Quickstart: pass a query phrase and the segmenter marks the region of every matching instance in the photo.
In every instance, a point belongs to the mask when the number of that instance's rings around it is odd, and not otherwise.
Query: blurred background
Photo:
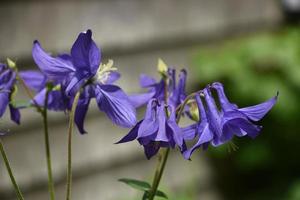
[[[18,67],[23,70],[37,68],[31,57],[32,40],[38,39],[46,50],[53,53],[69,51],[79,32],[92,28],[95,41],[101,47],[104,62],[111,57],[123,76],[117,83],[129,93],[139,92],[138,77],[140,73],[150,74],[157,78],[156,69],[157,59],[162,58],[167,64],[178,69],[187,68],[189,76],[187,91],[192,92],[215,80],[223,82],[230,100],[241,106],[252,105],[264,101],[280,92],[279,101],[272,111],[262,121],[264,128],[259,136],[254,140],[246,138],[237,138],[233,141],[239,148],[234,152],[227,146],[194,153],[191,161],[185,161],[176,150],[171,154],[160,188],[168,192],[170,200],[300,200],[300,126],[300,31],[299,26],[300,0],[185,0],[110,0],[88,1],[73,0],[47,1],[20,1],[12,0],[0,2],[0,58],[3,63],[7,56],[17,61]],[[155,168],[156,158],[147,161],[140,146],[135,142],[119,145],[113,144],[129,131],[113,126],[98,109],[94,102],[90,108],[86,122],[87,135],[74,134],[74,173],[73,200],[141,200],[141,194],[116,180],[126,177],[151,180]],[[48,199],[46,164],[41,117],[32,109],[22,110],[22,123],[19,127],[11,123],[7,116],[0,121],[0,130],[10,132],[3,140],[17,179],[28,200]],[[65,191],[66,173],[67,115],[50,112],[50,132],[53,164],[57,199],[64,199]],[[0,160],[0,200],[16,199],[2,160]],[[19,98],[28,98],[20,88]],[[144,110],[139,110],[141,117]]]

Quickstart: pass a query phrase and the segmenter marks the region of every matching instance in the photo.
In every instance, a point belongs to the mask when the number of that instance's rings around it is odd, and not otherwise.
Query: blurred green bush
[[[219,187],[228,200],[256,199],[284,199],[293,200],[300,199],[300,158],[300,89],[300,27],[285,27],[275,32],[256,33],[240,38],[235,38],[200,49],[193,57],[192,65],[199,78],[199,83],[203,86],[214,81],[222,81],[225,85],[225,89],[231,101],[236,103],[241,107],[259,103],[272,97],[279,91],[279,100],[274,108],[260,124],[264,124],[264,129],[258,137],[254,140],[243,138],[235,138],[234,143],[240,148],[236,151],[228,154],[228,146],[209,150],[212,162],[217,174],[216,178]]]

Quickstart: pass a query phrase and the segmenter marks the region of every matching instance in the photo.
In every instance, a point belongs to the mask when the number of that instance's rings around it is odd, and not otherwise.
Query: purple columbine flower
[[[137,123],[136,125],[126,136],[121,139],[118,143],[122,143],[131,141],[137,139],[140,144],[143,145],[146,157],[149,159],[158,152],[161,147],[171,148],[175,148],[176,145],[183,149],[184,143],[181,130],[176,122],[175,116],[175,112],[172,108],[161,103],[156,99],[151,99],[147,105],[147,108],[144,119]],[[166,117],[166,112],[170,112],[170,117]]]
[[[80,34],[71,49],[71,54],[61,54],[56,57],[52,57],[42,49],[38,41],[34,42],[32,53],[35,62],[46,76],[51,80],[63,83],[62,87],[67,95],[72,99],[77,91],[82,90],[75,115],[75,121],[81,133],[86,133],[83,126],[85,115],[86,115],[91,98],[96,98],[97,103],[100,110],[106,113],[111,120],[118,125],[125,127],[132,127],[136,122],[136,118],[135,109],[132,105],[127,95],[117,86],[112,84],[121,76],[115,71],[117,69],[113,67],[113,63],[111,60],[106,64],[101,64],[101,54],[99,49],[92,39],[92,33],[90,29],[85,32]]]
[[[39,71],[35,70],[28,70],[24,71],[21,71],[19,74],[22,79],[29,88],[36,92],[36,94],[33,100],[30,101],[31,105],[35,106],[44,107],[47,88],[48,79],[46,75],[45,75]],[[48,93],[48,100],[47,109],[55,111],[65,111],[71,108],[70,98],[66,96],[64,92],[61,88],[62,84],[56,81],[52,81],[54,82],[50,83],[54,85]]]
[[[16,72],[5,64],[0,63],[0,118],[3,116],[6,110],[7,106],[9,107],[10,111],[11,120],[18,124],[20,124],[20,113],[18,109],[14,107],[13,103],[13,98],[16,88],[15,83],[16,85]]]
[[[153,78],[147,75],[143,74],[140,77],[140,84],[142,88],[148,88],[148,91],[146,93],[134,95],[131,95],[130,98],[131,101],[135,107],[139,107],[145,105],[150,99],[155,98],[159,100],[160,101],[164,101],[164,97],[165,83],[164,78],[163,78],[158,82]],[[186,83],[186,77],[187,75],[186,70],[183,69],[180,71],[178,85],[176,82],[176,70],[174,69],[168,68],[167,72],[168,86],[168,104],[176,108],[179,104],[183,102],[186,97],[185,87]]]
[[[185,159],[189,159],[194,150],[200,147],[207,148],[209,143],[210,145],[217,146],[221,145],[231,140],[234,135],[241,137],[248,135],[249,137],[254,138],[258,135],[262,127],[254,124],[253,122],[262,119],[267,114],[277,101],[278,94],[274,97],[263,103],[257,105],[244,108],[238,108],[236,105],[229,102],[224,92],[223,85],[220,83],[213,83],[212,86],[207,87],[202,92],[206,106],[205,108],[199,95],[196,95],[196,101],[201,119],[198,124],[188,127],[183,130],[185,139],[190,140],[198,136],[198,141],[194,146],[183,153]],[[221,110],[218,110],[214,99],[211,93],[214,88],[217,92],[221,108]]]

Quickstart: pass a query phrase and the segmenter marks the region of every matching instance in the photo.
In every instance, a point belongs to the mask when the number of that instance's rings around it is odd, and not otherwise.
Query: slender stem
[[[5,164],[9,175],[14,188],[16,193],[19,200],[24,200],[23,196],[16,181],[11,168],[10,165],[9,161],[6,154],[5,150],[2,143],[1,138],[0,141],[0,148],[1,154],[3,158]]]
[[[75,113],[78,102],[80,95],[80,91],[78,91],[75,96],[70,114],[69,121],[68,138],[68,160],[67,177],[67,189],[66,200],[70,200],[71,198],[71,193],[72,175],[72,136],[74,124]]]
[[[51,156],[49,140],[48,124],[47,109],[49,93],[49,91],[47,87],[46,93],[44,107],[42,114],[44,126],[44,132],[45,146],[46,158],[47,162],[48,178],[48,188],[50,196],[50,199],[53,200],[55,199],[54,184],[52,172]]]
[[[165,148],[160,151],[160,154],[158,160],[157,167],[155,173],[154,178],[150,192],[149,199],[149,200],[153,200],[157,191],[158,187],[164,171],[168,157],[170,150],[170,148]]]

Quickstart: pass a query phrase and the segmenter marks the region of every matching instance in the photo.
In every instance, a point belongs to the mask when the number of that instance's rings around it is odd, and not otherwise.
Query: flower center
[[[107,64],[103,64],[103,63],[100,64],[95,76],[93,77],[93,81],[94,80],[102,84],[105,84],[109,77],[111,72],[116,71],[117,71],[117,68],[115,67],[113,67],[113,60],[108,60]]]

